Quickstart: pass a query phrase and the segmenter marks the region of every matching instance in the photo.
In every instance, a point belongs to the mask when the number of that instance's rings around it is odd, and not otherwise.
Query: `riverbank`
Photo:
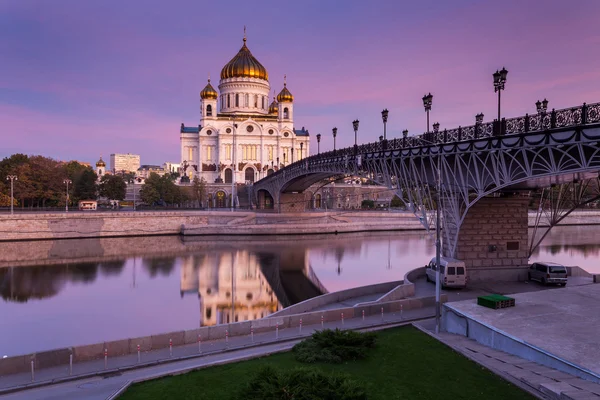
[[[274,213],[211,211],[169,211],[167,212],[84,212],[0,215],[0,241],[36,240],[105,237],[150,236],[179,235],[189,236],[202,235],[286,235],[408,230],[424,230],[419,221],[412,213],[396,212],[340,212]]]
[[[290,213],[282,213],[211,211],[114,212],[75,212],[66,213],[22,213],[0,215],[0,241],[17,241],[86,238],[181,235],[185,236],[254,235],[285,235],[363,232],[425,230],[415,214],[407,212],[342,211]],[[560,225],[600,225],[600,211],[576,211],[565,218]],[[536,213],[532,212],[529,216],[529,227],[535,226]],[[541,221],[539,226],[544,226],[546,221]]]

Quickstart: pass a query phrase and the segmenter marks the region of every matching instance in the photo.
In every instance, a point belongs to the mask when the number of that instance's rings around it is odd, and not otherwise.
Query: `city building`
[[[165,173],[174,173],[179,174],[181,165],[178,163],[169,162],[165,162],[164,164],[163,162],[162,168],[164,169]]]
[[[126,172],[137,172],[141,164],[139,155],[127,153],[128,154],[110,154],[110,169],[113,173]]]
[[[212,86],[210,79],[200,94],[200,116],[198,125],[187,126],[182,123],[180,128],[181,172],[184,177],[182,183],[191,181],[196,176],[205,179],[214,195],[230,196],[232,183],[243,184],[250,184],[284,166],[308,156],[310,154],[308,129],[294,129],[294,97],[288,88],[285,76],[283,78],[283,87],[277,96],[269,103],[271,87],[267,70],[252,54],[247,46],[245,34],[240,51],[221,69],[218,91]]]
[[[165,170],[160,166],[156,165],[143,165],[137,169],[136,173],[136,177],[138,178],[147,179],[150,175],[151,173],[155,173],[161,176],[165,174]]]

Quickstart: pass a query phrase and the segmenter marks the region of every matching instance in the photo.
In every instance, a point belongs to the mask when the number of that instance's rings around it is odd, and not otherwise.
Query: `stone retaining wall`
[[[405,299],[397,301],[387,302],[369,306],[351,307],[283,316],[272,316],[257,320],[205,327],[190,330],[173,332],[155,335],[52,350],[30,354],[0,359],[0,375],[26,372],[30,371],[30,363],[33,359],[36,369],[69,364],[69,355],[73,354],[74,363],[104,358],[104,349],[107,349],[109,357],[137,353],[137,344],[141,351],[150,351],[169,347],[169,340],[173,341],[174,346],[197,343],[199,334],[203,341],[220,340],[224,339],[227,330],[230,337],[237,336],[249,335],[252,327],[255,333],[274,331],[276,326],[282,329],[298,327],[301,318],[304,326],[320,324],[322,316],[325,322],[340,320],[342,312],[345,319],[361,316],[364,310],[365,316],[380,315],[382,308],[385,313],[390,313],[432,306],[435,304],[435,296]],[[442,303],[448,300],[444,293],[441,298]]]
[[[65,213],[32,213],[0,214],[0,241],[78,238],[140,236],[161,235],[221,235],[292,234],[316,234],[342,232],[399,230],[424,230],[413,214],[397,212],[337,212],[267,213],[215,211],[126,212],[76,212]]]

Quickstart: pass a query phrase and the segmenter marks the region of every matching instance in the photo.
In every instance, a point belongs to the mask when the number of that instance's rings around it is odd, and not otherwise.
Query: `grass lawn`
[[[365,385],[370,399],[467,399],[506,400],[533,399],[533,397],[455,352],[413,327],[403,327],[378,332],[378,345],[366,360],[337,365],[317,364],[313,366],[325,372],[334,371],[346,372]],[[125,400],[184,399],[220,400],[229,398],[248,382],[250,378],[259,367],[267,364],[279,369],[285,369],[307,365],[296,362],[292,353],[283,353],[257,359],[228,365],[213,367],[186,374],[133,385],[120,399]]]

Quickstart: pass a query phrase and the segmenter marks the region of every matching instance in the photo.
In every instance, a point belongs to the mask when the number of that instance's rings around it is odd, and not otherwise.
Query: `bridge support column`
[[[450,237],[456,238],[455,258],[464,261],[467,267],[469,278],[473,281],[495,280],[506,281],[524,280],[527,276],[528,253],[528,210],[529,198],[515,197],[483,198],[470,208],[457,235],[451,233]],[[450,254],[449,244],[444,243],[444,255]]]
[[[304,193],[280,193],[279,198],[279,205],[280,203],[279,211],[280,213],[293,212],[302,212],[306,210],[306,204],[305,197]]]

